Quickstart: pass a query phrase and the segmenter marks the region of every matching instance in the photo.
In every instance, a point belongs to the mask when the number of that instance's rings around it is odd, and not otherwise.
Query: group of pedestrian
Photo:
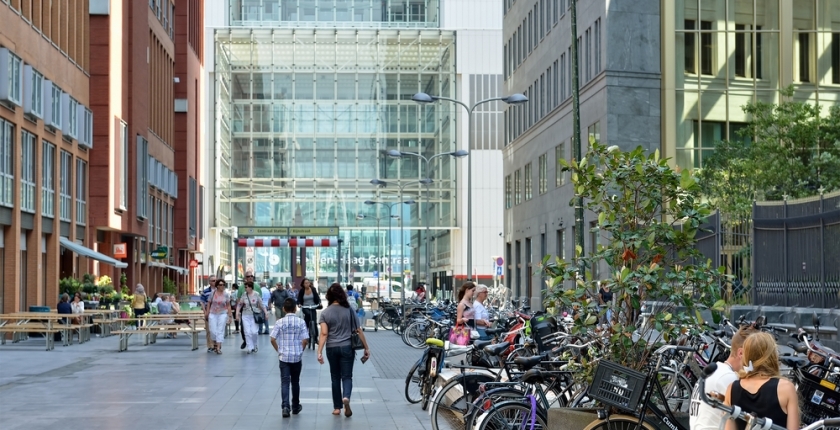
[[[467,281],[461,287],[458,294],[458,301],[456,319],[457,324],[469,326],[471,330],[476,330],[479,340],[488,340],[492,338],[486,334],[486,329],[492,325],[489,314],[483,302],[487,299],[488,293],[487,287],[483,285],[477,285],[471,281]]]
[[[237,295],[239,287],[235,285],[227,293],[225,281],[211,276],[209,286],[202,294],[208,331],[208,351],[221,355],[227,319],[234,318],[236,333],[241,333],[243,340],[241,347],[250,355],[258,352],[258,334],[269,334],[271,343],[278,355],[281,378],[282,413],[284,418],[302,411],[300,400],[300,376],[303,365],[303,352],[310,342],[314,341],[318,344],[317,359],[320,364],[325,364],[324,355],[329,364],[333,405],[333,415],[340,415],[343,409],[345,417],[353,416],[351,405],[353,368],[357,349],[363,349],[362,364],[370,358],[370,351],[357,315],[356,309],[360,308],[360,296],[349,287],[347,292],[339,283],[332,284],[326,294],[327,308],[323,307],[321,296],[311,280],[304,278],[297,289],[286,287],[281,283],[277,283],[273,291],[263,288],[256,289],[253,272],[245,272],[244,291]],[[269,332],[267,318],[272,308],[276,319],[273,329]],[[303,319],[297,315],[298,307],[302,308]],[[310,328],[316,320],[318,325],[310,333]],[[322,309],[320,316],[316,313]],[[354,346],[353,338],[357,339]]]

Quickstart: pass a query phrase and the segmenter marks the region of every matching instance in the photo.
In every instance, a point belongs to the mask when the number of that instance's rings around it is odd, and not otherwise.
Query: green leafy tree
[[[576,247],[576,263],[570,263],[558,258],[550,263],[550,256],[544,257],[542,266],[548,278],[546,306],[555,310],[572,309],[577,333],[598,330],[600,335],[609,337],[606,358],[631,368],[640,369],[656,344],[676,338],[682,333],[683,327],[696,327],[701,318],[700,311],[705,307],[722,306],[721,302],[715,303],[721,274],[695,248],[695,235],[703,221],[711,213],[708,205],[699,199],[699,185],[688,171],[676,172],[657,154],[647,154],[641,147],[629,152],[621,152],[615,147],[606,148],[593,140],[590,151],[581,161],[561,162],[563,168],[570,171],[576,194],[584,198],[584,209],[597,214],[597,228],[600,241],[596,251],[581,258],[581,247]],[[597,309],[598,288],[608,284],[615,296],[614,303]],[[642,323],[639,318],[641,305],[646,300],[657,302],[656,313]],[[600,279],[593,279],[591,269],[596,263],[610,267]],[[599,326],[598,321],[605,321],[608,308],[612,316],[608,323]]]
[[[818,104],[786,100],[777,104],[758,101],[741,107],[749,118],[748,127],[738,131],[738,138],[718,142],[714,152],[704,159],[704,167],[697,173],[703,195],[709,199],[714,208],[718,208],[726,215],[737,219],[750,218],[753,200],[781,200],[785,198],[800,198],[840,189],[840,106],[834,105],[825,110]],[[793,87],[781,91],[783,99],[793,97]]]

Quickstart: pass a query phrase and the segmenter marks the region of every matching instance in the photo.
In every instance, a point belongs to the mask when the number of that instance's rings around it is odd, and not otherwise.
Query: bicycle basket
[[[827,418],[832,418],[840,415],[840,385],[835,383],[818,377],[800,369],[796,373],[796,377],[798,384],[798,390],[802,399],[801,406],[801,421],[806,424],[810,424],[816,421]]]
[[[644,393],[648,375],[606,360],[601,360],[598,364],[593,381],[587,391],[589,397],[599,401],[606,405],[629,411],[635,411]]]

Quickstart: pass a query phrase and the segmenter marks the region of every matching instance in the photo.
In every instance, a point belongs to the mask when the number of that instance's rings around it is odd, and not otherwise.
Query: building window
[[[86,225],[86,191],[87,185],[86,162],[78,158],[76,161],[76,223],[79,225]]]
[[[524,168],[524,188],[525,188],[524,192],[526,201],[531,200],[532,196],[532,167],[531,163],[527,163]]]
[[[61,89],[53,83],[51,91],[51,106],[46,107],[51,110],[51,123],[49,124],[51,127],[60,129],[62,126],[62,113],[61,104],[63,93]]]
[[[119,208],[122,210],[127,210],[128,205],[129,171],[128,173],[129,145],[128,125],[122,121],[120,122],[121,140],[120,165],[120,169],[121,173],[120,178],[120,197]]]
[[[539,115],[538,119],[542,119],[546,111],[545,109],[546,107],[546,95],[547,93],[545,85],[545,74],[541,74],[539,82]]]
[[[78,120],[77,116],[79,103],[73,98],[68,96],[69,100],[68,102],[67,121],[66,125],[63,129],[65,136],[75,139],[79,139],[78,128]]]
[[[700,58],[701,74],[708,75],[712,75],[713,65],[713,44],[712,21],[700,21],[700,27],[701,33],[700,37],[701,47]]]
[[[512,192],[511,175],[507,175],[505,178],[505,208],[508,209],[512,207]]]
[[[558,229],[556,232],[556,256],[563,260],[567,259],[566,258],[566,238],[565,229]]]
[[[736,32],[735,37],[735,75],[739,77],[746,77],[747,51],[747,40],[748,34],[744,32],[745,30],[745,25],[741,24],[736,24],[735,27]]]
[[[55,190],[54,183],[55,156],[56,146],[46,141],[42,141],[42,175],[41,214],[50,218],[54,217]]]
[[[600,17],[595,21],[594,28],[594,69],[595,75],[599,74],[601,70],[601,38]]]
[[[17,56],[7,49],[0,47],[0,65],[5,65],[7,68],[6,72],[8,73],[6,83],[0,82],[0,85],[5,85],[5,88],[0,89],[0,94],[4,95],[3,99],[11,102],[19,106],[22,106],[22,81],[23,63],[20,57]]]
[[[547,189],[547,154],[542,154],[539,158],[539,181],[538,186],[540,195],[546,193]]]
[[[35,146],[36,136],[22,129],[21,134],[21,156],[22,160],[21,169],[21,210],[30,213],[35,213],[35,194],[36,180],[35,176],[36,172]]]
[[[594,139],[595,142],[601,143],[600,132],[600,121],[598,121],[588,127],[588,139],[587,143],[591,143]]]
[[[29,99],[29,112],[38,117],[41,118],[43,114],[43,84],[44,78],[42,74],[38,72],[33,68],[31,67],[29,87],[29,93],[27,96]]]
[[[812,34],[808,33],[798,33],[796,38],[797,62],[798,82],[811,82],[811,62],[812,58],[811,53],[811,40]]]
[[[735,65],[734,70],[736,77],[750,77],[761,78],[761,33],[751,31],[752,26],[743,24],[736,24],[734,60]],[[756,31],[761,31],[761,26],[755,26]],[[754,43],[754,50],[753,47],[753,36],[755,36]]]
[[[840,84],[840,33],[832,33],[831,46],[831,54],[832,76],[832,83],[836,84]]]
[[[188,211],[189,219],[189,234],[192,238],[196,236],[196,218],[197,212],[196,208],[197,202],[197,186],[196,181],[193,177],[189,177],[188,182],[188,191],[189,213]]]
[[[560,55],[559,66],[557,77],[558,81],[556,86],[559,87],[560,95],[560,103],[566,100],[566,57],[565,53]]]
[[[141,219],[146,219],[148,215],[147,213],[148,205],[148,168],[149,164],[148,157],[148,142],[144,137],[137,135],[136,156],[137,169],[136,172],[137,188],[136,192],[137,208],[137,217]]]
[[[584,58],[585,66],[585,82],[589,82],[592,78],[591,68],[592,64],[591,57],[591,28],[587,28],[584,35],[585,54]]]
[[[515,201],[515,205],[519,205],[522,201],[521,188],[521,170],[516,170],[514,173],[514,187]]]
[[[72,156],[70,152],[62,150],[61,153],[60,190],[59,188],[60,206],[59,217],[61,221],[71,221],[71,182]]]
[[[14,125],[10,122],[4,120],[0,117],[0,205],[14,207],[13,196],[14,172]]]
[[[565,185],[565,172],[563,172],[559,161],[566,159],[566,147],[565,142],[558,145],[555,149],[555,186],[558,187]]]
[[[694,20],[684,20],[684,30],[685,28],[684,39],[685,71],[688,73],[697,74],[696,65],[696,55],[697,55],[695,43],[696,43],[696,35],[694,31],[696,28]]]

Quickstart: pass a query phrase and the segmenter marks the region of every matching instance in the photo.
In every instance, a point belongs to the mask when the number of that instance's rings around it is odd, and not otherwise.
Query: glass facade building
[[[423,278],[427,221],[434,237],[447,236],[456,225],[456,162],[449,157],[437,157],[431,167],[433,182],[428,189],[416,182],[426,176],[424,164],[415,157],[389,158],[384,152],[392,149],[429,156],[456,150],[454,107],[448,104],[419,105],[410,99],[418,91],[455,98],[455,33],[437,29],[437,1],[242,0],[228,2],[231,27],[215,30],[215,120],[217,225],[221,226],[339,226],[343,242],[341,260],[333,248],[307,249],[308,273],[316,265],[322,276],[331,276],[340,260],[343,272],[354,271],[358,276],[387,268],[389,262],[403,262],[392,266],[394,274],[408,269]],[[288,258],[268,258],[289,250],[257,251],[252,267],[257,271],[288,272]],[[446,258],[449,240],[435,240],[430,251],[432,260]],[[394,205],[390,215],[387,206],[364,204],[367,199],[389,203],[400,202],[400,184],[404,200],[415,200],[415,205]],[[382,189],[369,181],[379,178],[392,184]],[[400,222],[405,232],[400,238]]]

